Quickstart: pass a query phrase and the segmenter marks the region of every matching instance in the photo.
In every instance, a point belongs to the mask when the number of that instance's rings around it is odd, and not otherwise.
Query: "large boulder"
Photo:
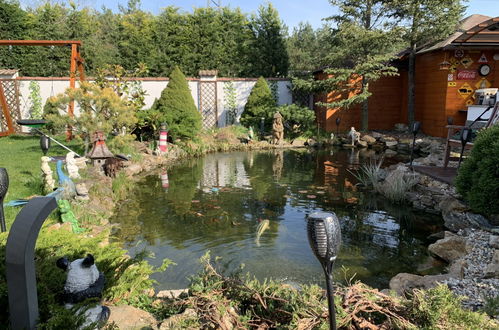
[[[448,232],[446,232],[444,238],[437,241],[429,246],[428,249],[432,254],[450,263],[466,255],[467,254],[466,247],[466,240],[464,237],[458,236]]]
[[[484,277],[487,278],[499,278],[499,250],[495,248],[494,253],[494,254],[491,261],[487,266],[485,270]]]
[[[436,286],[452,277],[452,275],[450,274],[432,275],[422,276],[406,273],[399,273],[389,281],[389,288],[394,291],[398,294],[402,296],[408,293],[411,293],[415,289],[429,289]]]
[[[468,212],[469,208],[465,205],[453,197],[445,198],[439,205],[439,207],[442,211],[442,215],[444,222],[445,227],[452,231],[456,232],[461,229],[471,228],[488,230],[492,227],[488,220],[481,215]]]
[[[369,135],[363,135],[361,138],[361,140],[366,142],[370,145],[374,144],[376,142],[376,138],[373,137]]]
[[[114,324],[118,329],[122,330],[145,329],[153,329],[157,328],[157,321],[151,314],[147,312],[132,306],[122,305],[124,306],[109,306],[111,312],[107,324]]]

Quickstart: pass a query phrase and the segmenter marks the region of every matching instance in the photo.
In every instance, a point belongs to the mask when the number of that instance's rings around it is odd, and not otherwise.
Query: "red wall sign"
[[[457,80],[473,80],[477,79],[478,75],[478,72],[475,70],[457,70]]]

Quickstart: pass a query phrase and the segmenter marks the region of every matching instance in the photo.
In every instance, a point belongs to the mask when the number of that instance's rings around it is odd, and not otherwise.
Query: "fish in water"
[[[257,233],[256,237],[255,242],[257,246],[260,246],[260,244],[259,240],[264,231],[269,228],[270,221],[267,219],[261,221],[257,228]]]

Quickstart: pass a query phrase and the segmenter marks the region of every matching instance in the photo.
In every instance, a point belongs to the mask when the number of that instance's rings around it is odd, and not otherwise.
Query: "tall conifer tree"
[[[168,85],[162,92],[160,98],[154,102],[152,109],[160,112],[162,121],[166,122],[169,126],[169,130],[174,138],[187,138],[192,139],[201,130],[201,116],[195,104],[190,91],[187,80],[178,67],[175,67],[170,75]]]
[[[397,13],[406,27],[406,32],[403,39],[408,42],[409,48],[408,96],[408,120],[411,126],[415,119],[415,110],[414,106],[415,92],[416,51],[421,47],[441,40],[448,36],[455,31],[457,24],[463,13],[465,8],[462,4],[462,0],[397,0],[392,3],[396,6]]]
[[[371,94],[369,90],[369,84],[384,76],[397,75],[397,70],[390,63],[397,45],[400,45],[399,32],[394,27],[394,22],[389,18],[394,9],[388,6],[390,2],[380,0],[330,0],[331,4],[338,6],[340,11],[338,15],[327,18],[337,24],[333,37],[333,49],[327,57],[329,67],[325,72],[332,76],[320,85],[327,90],[333,90],[342,94],[343,98],[331,103],[323,104],[326,106],[348,108],[355,104],[362,103],[361,130],[368,130],[368,99]]]

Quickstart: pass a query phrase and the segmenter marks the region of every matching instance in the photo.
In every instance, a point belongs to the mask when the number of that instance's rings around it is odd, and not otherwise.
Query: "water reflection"
[[[200,270],[197,259],[209,249],[212,255],[221,256],[226,272],[236,271],[242,263],[246,265],[246,270],[260,278],[271,277],[297,282],[322,283],[321,268],[313,256],[306,237],[305,218],[313,211],[333,211],[341,218],[344,244],[337,263],[348,268],[347,277],[357,273],[357,278],[377,287],[385,287],[390,277],[399,272],[413,272],[426,256],[424,238],[431,232],[439,230],[441,221],[436,217],[413,212],[410,208],[393,205],[357,187],[355,177],[349,172],[367,160],[360,150],[310,153],[306,151],[279,151],[269,152],[241,152],[209,155],[200,159],[187,160],[176,166],[147,177],[137,185],[129,200],[123,202],[113,221],[119,223],[116,239],[125,243],[132,253],[137,249],[147,248],[158,256],[152,263],[159,263],[162,258],[172,259],[177,265],[160,274],[155,274],[161,288],[179,288],[188,285],[188,276]],[[270,224],[258,240],[259,246],[255,242],[258,225],[268,219]],[[169,184],[164,183],[166,173]]]

